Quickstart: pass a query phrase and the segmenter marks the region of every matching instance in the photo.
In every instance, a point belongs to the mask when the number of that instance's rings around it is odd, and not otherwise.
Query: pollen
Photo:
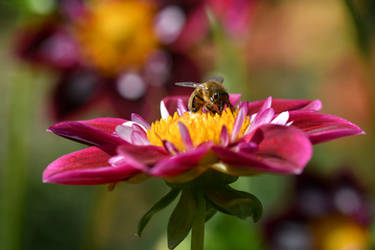
[[[156,7],[149,1],[123,0],[109,0],[107,1],[95,0],[90,2],[87,17],[79,21],[75,25],[75,34],[82,48],[83,54],[87,60],[104,73],[109,74],[115,74],[120,72],[125,68],[137,69],[141,67],[152,53],[158,49],[159,45],[154,29],[154,22],[156,11]]]
[[[225,125],[228,131],[230,137],[231,137],[233,126],[239,111],[237,108],[233,113],[230,109],[225,109],[221,115],[217,114],[199,112],[194,113],[186,112],[180,117],[176,111],[172,116],[170,116],[166,119],[161,119],[156,121],[151,124],[151,128],[147,132],[147,137],[152,144],[159,146],[163,145],[162,141],[166,140],[173,143],[179,151],[187,151],[181,138],[178,122],[182,122],[188,129],[194,146],[197,146],[202,143],[211,141],[216,145],[220,145],[220,136],[222,128]],[[237,139],[242,137],[250,123],[249,116],[246,116],[239,133]]]

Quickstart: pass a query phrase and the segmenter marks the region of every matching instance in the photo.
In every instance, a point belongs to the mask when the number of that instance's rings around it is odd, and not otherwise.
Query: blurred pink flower
[[[61,136],[92,146],[63,156],[50,164],[43,173],[43,182],[76,185],[91,185],[113,183],[124,181],[139,181],[152,176],[161,177],[172,183],[186,183],[196,178],[209,169],[233,176],[243,176],[266,172],[286,174],[300,174],[312,155],[312,145],[341,137],[364,133],[359,127],[339,117],[317,112],[321,109],[321,101],[273,99],[270,97],[263,101],[249,102],[239,102],[240,94],[230,94],[230,101],[235,108],[232,113],[228,108],[221,115],[201,112],[195,113],[187,112],[186,105],[188,97],[167,97],[161,103],[161,119],[150,124],[137,114],[132,114],[131,121],[115,118],[104,118],[82,121],[61,122],[50,127],[49,131]]]

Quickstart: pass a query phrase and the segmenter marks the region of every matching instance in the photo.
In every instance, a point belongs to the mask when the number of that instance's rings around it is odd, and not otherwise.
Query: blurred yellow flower
[[[107,1],[95,1],[88,7],[88,17],[77,22],[75,33],[83,48],[84,55],[96,66],[106,73],[114,74],[125,68],[131,68],[136,69],[141,67],[150,54],[158,48],[158,42],[154,32],[154,24],[155,8],[150,2],[129,0],[128,1],[111,0]]]
[[[370,245],[369,231],[364,227],[354,221],[344,217],[339,216],[335,216],[320,220],[313,223],[314,235],[316,238],[317,245],[317,249],[326,250],[363,250],[370,249]]]

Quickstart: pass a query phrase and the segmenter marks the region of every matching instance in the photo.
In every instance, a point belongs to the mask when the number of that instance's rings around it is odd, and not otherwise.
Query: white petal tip
[[[169,113],[165,105],[164,101],[161,101],[160,104],[160,108],[161,116],[163,119],[167,119],[169,117]]]
[[[271,121],[272,124],[285,125],[289,124],[287,123],[289,119],[289,112],[287,111],[285,111],[281,113]]]

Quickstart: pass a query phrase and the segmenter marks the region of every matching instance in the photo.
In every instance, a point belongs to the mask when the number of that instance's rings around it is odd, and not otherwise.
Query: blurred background
[[[173,205],[154,217],[141,238],[135,236],[138,220],[168,189],[161,180],[152,179],[140,185],[122,184],[109,193],[106,186],[65,186],[42,183],[41,176],[44,169],[51,161],[82,146],[46,132],[46,128],[60,120],[76,120],[107,116],[128,118],[131,112],[139,113],[150,121],[159,117],[159,100],[166,95],[187,94],[191,91],[173,87],[175,81],[202,81],[213,76],[223,76],[225,85],[229,92],[241,92],[244,100],[257,100],[271,96],[275,98],[320,99],[323,103],[323,112],[339,115],[357,124],[366,131],[366,135],[341,139],[314,147],[314,155],[304,174],[298,177],[265,175],[241,179],[234,184],[239,189],[253,193],[262,201],[265,211],[261,222],[243,221],[219,213],[207,223],[205,249],[269,249],[296,250],[321,249],[325,250],[374,249],[375,240],[374,213],[375,177],[374,167],[375,133],[375,0],[322,0],[308,1],[286,0],[86,0],[10,0],[0,2],[0,171],[0,250],[65,250],[166,249],[166,224]],[[189,249],[190,242],[187,240],[176,249]]]

